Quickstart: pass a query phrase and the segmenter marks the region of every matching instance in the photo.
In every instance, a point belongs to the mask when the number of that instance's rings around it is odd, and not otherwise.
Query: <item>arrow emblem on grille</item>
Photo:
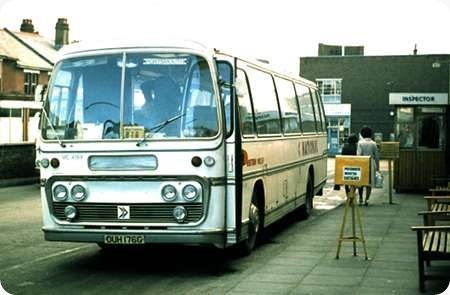
[[[130,211],[129,206],[117,206],[117,218],[120,219],[130,219]]]

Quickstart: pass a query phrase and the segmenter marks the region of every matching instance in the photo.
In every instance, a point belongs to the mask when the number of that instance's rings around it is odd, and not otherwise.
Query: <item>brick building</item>
[[[59,48],[68,43],[68,36],[69,28],[66,19],[62,18],[57,21],[55,29],[55,43],[47,40],[36,32],[31,19],[24,19],[19,31],[13,31],[6,28],[0,30],[0,142],[1,158],[0,179],[11,178],[22,178],[35,174],[34,167],[34,145],[39,117],[40,102],[35,100],[35,93],[38,85],[44,85],[48,83],[56,55]]]
[[[449,67],[450,55],[446,54],[438,55],[370,56],[363,56],[363,50],[356,50],[357,55],[324,55],[316,57],[300,57],[300,76],[317,82],[321,90],[323,99],[328,109],[339,108],[341,103],[351,106],[348,129],[340,138],[341,143],[347,137],[349,132],[358,133],[362,126],[367,125],[371,127],[373,131],[379,134],[381,140],[392,140],[395,135],[394,125],[395,119],[395,106],[389,104],[389,93],[449,93]],[[345,52],[356,52],[346,48]],[[334,49],[330,52],[342,52]],[[324,49],[318,51],[323,53]]]
[[[397,163],[397,168],[394,186],[399,189],[424,189],[432,187],[432,177],[448,176],[450,172],[450,165],[446,165],[450,159],[450,114],[449,99],[450,77],[450,54],[418,55],[416,48],[411,55],[383,56],[363,56],[363,49],[356,47],[343,50],[345,55],[341,55],[342,50],[326,45],[319,49],[320,57],[300,57],[300,75],[306,78],[317,82],[322,94],[329,123],[329,145],[331,154],[337,154],[349,133],[358,133],[364,125],[371,126],[376,141],[400,141],[400,159]],[[336,116],[333,112],[342,108],[342,106],[348,106],[347,111],[342,117]],[[402,137],[407,130],[410,136],[409,144]]]

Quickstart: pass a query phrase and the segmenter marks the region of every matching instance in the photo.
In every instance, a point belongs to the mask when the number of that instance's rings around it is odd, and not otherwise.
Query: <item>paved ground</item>
[[[294,288],[289,291],[294,294],[421,294],[418,290],[418,273],[416,239],[415,233],[410,230],[410,226],[422,224],[422,220],[415,212],[426,209],[422,194],[397,194],[393,192],[393,204],[389,204],[388,187],[387,162],[383,161],[381,167],[385,176],[385,184],[384,189],[374,189],[372,195],[369,206],[358,206],[362,218],[363,230],[366,240],[369,260],[365,260],[362,244],[357,242],[357,257],[353,256],[352,242],[343,242],[340,254],[340,259],[335,259],[337,248],[337,239],[344,212],[344,203],[345,197],[343,188],[339,191],[333,191],[331,183],[327,185],[326,194],[322,197],[316,197],[315,204],[315,210],[328,209],[333,206],[340,206],[334,210],[328,211],[319,219],[312,220],[309,226],[294,234],[291,239],[295,240],[290,247],[296,255],[290,261],[298,259],[299,269],[303,270],[301,278],[297,280]],[[448,281],[426,281],[427,294],[438,294],[444,291],[448,285]],[[450,274],[450,262],[433,263],[437,272]],[[350,235],[350,228],[346,227],[346,236]],[[334,163],[331,158],[328,164],[333,167]],[[349,215],[347,225],[351,220]]]
[[[249,257],[238,257],[232,253],[194,247],[150,247],[150,251],[103,253],[95,245],[45,242],[42,237],[37,186],[28,186],[0,189],[0,280],[5,289],[15,294],[218,294],[421,294],[418,290],[416,235],[409,228],[413,225],[419,225],[423,222],[416,212],[426,207],[422,194],[393,194],[394,205],[388,204],[387,183],[384,190],[374,190],[369,207],[360,207],[369,260],[364,259],[364,251],[358,242],[357,256],[353,256],[352,244],[348,242],[343,243],[339,260],[335,259],[340,226],[343,214],[344,190],[334,191],[332,182],[333,160],[329,159],[330,180],[326,186],[324,196],[315,198],[314,216],[305,221],[299,221],[292,217],[288,217],[270,228],[263,243]],[[438,294],[445,291],[448,281],[427,281],[427,294]],[[443,273],[450,273],[450,263],[433,263],[433,267]],[[18,213],[22,218],[13,223]],[[387,167],[383,162],[382,169]]]

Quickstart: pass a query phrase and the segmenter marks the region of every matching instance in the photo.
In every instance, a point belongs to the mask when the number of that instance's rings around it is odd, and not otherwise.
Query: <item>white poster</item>
[[[361,179],[361,167],[352,167],[344,166],[343,169],[343,180],[346,181],[360,181]]]

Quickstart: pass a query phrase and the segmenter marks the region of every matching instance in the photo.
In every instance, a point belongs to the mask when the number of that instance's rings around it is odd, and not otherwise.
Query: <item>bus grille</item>
[[[53,202],[53,212],[55,217],[60,220],[67,220],[64,214],[64,210],[67,205],[71,205],[77,208],[78,215],[72,222],[94,222],[147,223],[177,223],[173,216],[173,209],[177,206],[183,205],[187,211],[187,218],[185,223],[196,222],[200,220],[203,214],[203,203],[166,203],[134,204],[119,204],[122,205],[129,206],[130,212],[130,219],[118,219],[117,204],[95,203],[81,203]]]

